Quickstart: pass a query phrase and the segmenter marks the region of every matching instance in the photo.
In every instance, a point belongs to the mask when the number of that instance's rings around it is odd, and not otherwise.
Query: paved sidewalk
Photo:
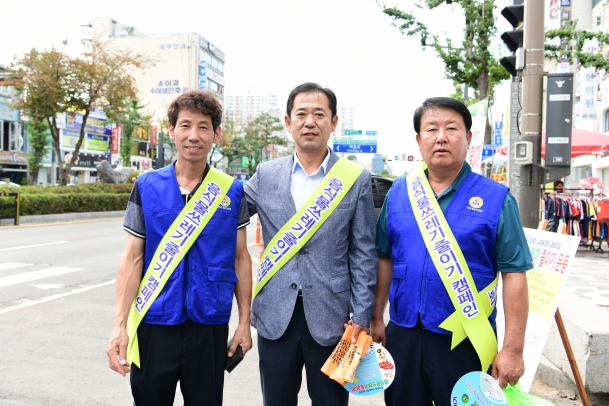
[[[565,290],[573,293],[585,300],[590,301],[596,305],[609,310],[609,249],[606,242],[602,242],[602,248],[605,253],[594,251],[584,246],[579,246],[576,256],[573,261],[570,274],[565,285]],[[594,243],[595,247],[598,247],[598,243]]]

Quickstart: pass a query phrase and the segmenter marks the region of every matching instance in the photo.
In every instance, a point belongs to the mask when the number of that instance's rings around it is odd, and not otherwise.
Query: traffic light
[[[512,76],[516,76],[518,71],[524,69],[524,57],[523,40],[524,34],[523,30],[524,20],[524,5],[519,5],[507,6],[500,12],[512,26],[513,30],[507,31],[502,34],[501,38],[512,54],[501,59],[500,62],[504,67]]]

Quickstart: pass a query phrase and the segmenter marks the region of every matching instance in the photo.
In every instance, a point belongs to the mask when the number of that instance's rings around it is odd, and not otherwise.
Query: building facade
[[[12,107],[12,101],[16,98],[15,90],[4,81],[8,74],[7,70],[4,65],[0,65],[0,180],[8,181],[13,183],[22,184],[27,178],[27,171],[26,138],[24,135],[20,112]]]
[[[265,113],[269,113],[276,110],[281,114],[282,108],[278,103],[278,99],[276,95],[270,94],[254,94],[236,95],[226,94],[224,106],[225,116],[233,120],[236,126],[244,126],[250,121]],[[281,121],[283,122],[283,115],[281,115]]]
[[[196,89],[209,90],[224,104],[225,83],[224,76],[225,55],[222,51],[198,33],[187,33],[148,35],[131,26],[126,26],[110,18],[94,18],[91,22],[92,40],[108,42],[110,46],[142,54],[154,59],[154,65],[149,66],[145,71],[138,71],[133,73],[139,92],[138,96],[141,103],[145,108],[145,112],[153,116],[151,128],[138,129],[136,144],[129,163],[123,163],[119,153],[120,144],[114,138],[120,138],[120,130],[112,132],[112,162],[124,166],[130,166],[136,169],[154,168],[157,149],[156,145],[157,137],[163,137],[162,121],[166,119],[168,106],[179,95],[189,90]]]
[[[554,62],[546,65],[548,72],[570,72],[574,74],[573,114],[573,128],[595,131],[609,135],[609,81],[601,74],[595,73],[594,68],[583,68],[574,64],[570,65],[565,61]],[[550,28],[557,28],[562,24],[571,24],[576,20],[578,29],[600,32],[609,34],[609,0],[563,0],[555,2],[547,0],[546,7],[546,26]],[[599,150],[593,154],[572,158],[571,174],[565,178],[565,187],[569,189],[583,189],[590,190],[597,194],[603,193],[605,184],[609,183],[609,143],[604,147],[599,145]],[[584,50],[590,53],[599,54],[609,57],[609,49],[601,49],[596,41],[587,41],[584,45]]]

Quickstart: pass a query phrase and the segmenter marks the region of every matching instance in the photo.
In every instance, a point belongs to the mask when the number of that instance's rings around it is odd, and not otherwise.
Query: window
[[[376,178],[378,184],[379,192],[380,193],[386,194],[388,192],[391,187],[394,181],[383,179]]]
[[[8,94],[9,92],[9,86],[5,85],[0,85],[0,93]]]
[[[604,114],[604,132],[609,132],[609,110],[606,110]]]

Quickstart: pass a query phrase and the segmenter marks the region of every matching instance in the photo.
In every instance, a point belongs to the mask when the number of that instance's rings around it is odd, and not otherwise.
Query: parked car
[[[11,187],[20,187],[21,185],[11,182],[9,182],[8,186]],[[6,182],[4,181],[0,181],[0,186],[6,186]]]
[[[375,175],[371,176],[372,187],[372,191],[376,216],[378,218],[381,209],[387,193],[391,187],[393,183],[392,179],[385,178]]]

